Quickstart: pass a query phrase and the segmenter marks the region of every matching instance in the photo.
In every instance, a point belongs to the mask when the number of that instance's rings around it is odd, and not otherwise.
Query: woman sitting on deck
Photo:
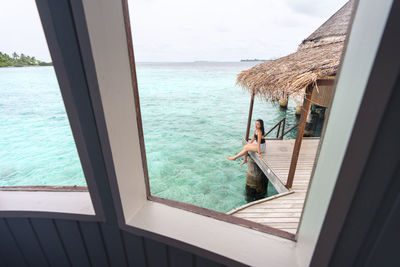
[[[264,136],[265,133],[263,120],[259,119],[258,119],[255,124],[255,130],[252,138],[248,144],[244,145],[243,150],[233,157],[226,157],[230,160],[235,160],[240,157],[244,155],[244,159],[243,162],[239,165],[241,166],[247,163],[247,152],[250,151],[257,152],[257,154],[261,159],[262,157],[261,153],[264,153],[265,151],[266,146]]]

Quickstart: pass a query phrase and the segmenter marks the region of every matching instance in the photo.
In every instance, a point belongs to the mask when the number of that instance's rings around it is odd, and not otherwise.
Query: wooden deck
[[[267,140],[266,151],[263,155],[263,159],[260,159],[255,153],[251,153],[250,155],[267,176],[277,190],[279,194],[268,198],[253,202],[233,210],[228,213],[234,216],[266,225],[295,234],[299,223],[303,206],[311,176],[312,171],[319,142],[319,138],[304,138],[302,144],[296,170],[292,189],[290,191],[285,188],[286,181],[289,170],[295,139],[285,140]]]

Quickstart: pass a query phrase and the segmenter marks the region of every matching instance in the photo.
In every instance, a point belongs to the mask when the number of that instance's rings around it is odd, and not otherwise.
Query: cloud
[[[297,13],[305,14],[310,16],[314,16],[316,15],[320,12],[321,8],[321,1],[315,0],[300,1],[296,0],[284,0],[288,7]]]
[[[172,58],[186,61],[195,60],[230,60],[235,61],[244,58],[269,58],[287,55],[295,51],[299,43],[310,34],[344,4],[345,0],[327,0],[323,1],[309,0],[300,1],[296,0],[234,0],[193,0],[189,1],[179,0],[160,1],[156,0],[129,0],[133,19],[134,37],[141,45],[136,54],[136,58],[140,61],[166,61]],[[153,49],[159,51],[153,53]]]
[[[236,61],[242,58],[268,58],[286,55],[294,51],[299,43],[310,34],[344,4],[347,0],[327,0],[323,1],[309,0],[204,0],[128,0],[129,4],[136,60],[142,61],[159,61],[178,60],[185,61],[206,59],[215,61],[224,60]],[[0,28],[0,36],[8,36],[0,44],[0,51],[11,53],[15,51],[35,56],[43,60],[50,60],[47,45],[34,2],[29,0],[16,0],[14,1],[5,1],[2,6],[3,10],[18,10],[19,15],[16,19],[14,12],[4,12],[0,19],[1,25],[7,25]]]
[[[331,15],[349,0],[326,1],[314,0],[301,0],[303,1],[295,0],[283,0],[287,7],[293,10],[294,12],[314,17],[325,17]]]

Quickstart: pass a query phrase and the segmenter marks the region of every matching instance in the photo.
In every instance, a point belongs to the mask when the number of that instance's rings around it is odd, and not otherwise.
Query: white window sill
[[[90,196],[88,192],[60,192],[38,191],[0,191],[0,217],[46,217],[66,219],[97,220]]]
[[[137,228],[167,237],[202,249],[207,250],[241,263],[252,266],[298,266],[296,255],[296,242],[267,234],[261,232],[194,213],[160,203],[151,201],[147,201],[143,207],[135,214],[127,220],[126,230],[134,232]]]

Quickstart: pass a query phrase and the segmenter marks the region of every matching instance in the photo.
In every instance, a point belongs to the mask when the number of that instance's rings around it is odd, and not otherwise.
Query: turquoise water
[[[169,63],[162,64],[146,63],[138,64],[138,81],[147,159],[148,163],[151,193],[157,196],[180,201],[219,211],[226,212],[245,203],[245,190],[246,168],[239,166],[240,161],[232,162],[225,158],[235,154],[241,150],[241,142],[245,134],[250,98],[249,94],[235,85],[236,76],[240,71],[252,67],[254,63],[243,62],[233,63],[214,63],[201,62],[197,63]],[[261,117],[265,122],[265,128],[268,129],[285,116],[286,112],[280,111],[278,106],[262,103],[257,100],[254,106],[253,121]],[[287,110],[289,123],[293,123],[295,106],[293,105]],[[269,195],[277,194],[273,187],[269,186]]]
[[[223,212],[228,211],[246,203],[245,192],[246,167],[239,167],[240,160],[233,162],[226,160],[227,156],[236,154],[241,148],[241,141],[245,133],[250,99],[249,94],[235,85],[235,78],[240,71],[253,66],[254,62],[222,63],[199,62],[195,63],[138,63],[137,68],[140,99],[151,190],[153,195],[180,201]],[[32,67],[30,68],[12,68],[0,69],[0,186],[25,185],[86,185],[55,75],[52,67]],[[294,106],[291,102],[287,112],[281,111],[279,107],[257,101],[254,106],[253,125],[256,118],[264,119],[266,129],[270,128],[278,121],[286,115],[290,124],[294,122]],[[275,190],[270,185],[268,195],[276,194]]]
[[[84,177],[61,96],[53,67],[25,67],[21,68],[0,68],[0,186],[41,185],[86,185]]]

